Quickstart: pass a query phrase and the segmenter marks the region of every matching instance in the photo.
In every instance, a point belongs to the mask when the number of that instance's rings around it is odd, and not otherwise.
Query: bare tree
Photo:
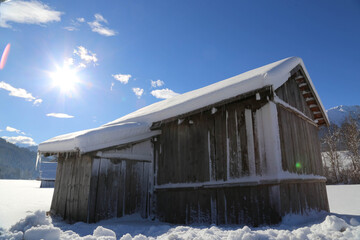
[[[338,149],[338,145],[340,141],[340,129],[337,125],[333,124],[331,124],[328,129],[328,131],[322,139],[323,144],[325,144],[327,151],[324,152],[325,156],[325,159],[323,159],[324,163],[325,173],[327,173],[329,176],[327,176],[328,180],[330,176],[330,179],[338,184],[341,180],[339,174],[340,176],[340,167]],[[329,159],[330,163],[330,167],[327,167],[327,163],[326,160]]]
[[[360,170],[360,150],[359,152],[360,144],[360,132],[358,124],[356,119],[354,119],[350,114],[349,117],[341,126],[342,139],[345,146],[348,152],[348,155],[351,160],[352,165],[354,173],[359,172]]]

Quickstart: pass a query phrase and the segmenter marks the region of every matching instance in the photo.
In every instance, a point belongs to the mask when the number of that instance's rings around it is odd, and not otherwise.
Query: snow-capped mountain
[[[339,126],[351,115],[353,119],[358,119],[360,115],[360,107],[359,105],[349,106],[340,105],[329,109],[326,111],[328,115],[330,122]]]

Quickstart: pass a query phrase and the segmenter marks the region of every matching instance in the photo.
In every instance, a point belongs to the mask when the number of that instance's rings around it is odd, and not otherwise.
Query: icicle
[[[35,170],[37,170],[37,167],[40,162],[41,165],[41,155],[42,155],[39,150],[37,153],[36,163]]]
[[[185,119],[178,119],[178,125],[180,125],[184,120]]]
[[[256,99],[258,102],[261,98],[259,93],[256,93]]]

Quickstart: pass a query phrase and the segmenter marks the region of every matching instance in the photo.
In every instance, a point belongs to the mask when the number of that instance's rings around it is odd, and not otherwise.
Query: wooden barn
[[[72,221],[96,222],[103,219],[133,214],[170,223],[243,224],[256,225],[277,223],[288,213],[302,214],[312,210],[329,210],[318,137],[318,126],[329,124],[327,115],[302,60],[297,57],[291,57],[213,84],[145,107],[98,128],[86,130],[55,137],[40,144],[39,151],[40,156],[58,155],[58,165],[54,193],[51,206],[51,213]]]

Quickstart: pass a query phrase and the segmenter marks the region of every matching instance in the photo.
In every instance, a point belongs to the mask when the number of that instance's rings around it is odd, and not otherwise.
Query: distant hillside
[[[360,107],[359,105],[349,106],[341,105],[329,109],[326,111],[330,122],[332,124],[338,125],[336,126],[340,127],[350,116],[354,119],[357,119],[358,125],[360,129]],[[321,139],[328,133],[328,129],[325,127],[321,127],[319,133],[319,138]],[[340,151],[344,151],[346,150],[344,145],[340,142],[338,145],[338,150]],[[322,144],[321,145],[322,151],[327,151],[327,149],[326,145]]]
[[[360,114],[360,107],[359,105],[349,106],[339,105],[341,106],[334,107],[326,111],[328,115],[330,122],[339,126],[350,116],[355,119],[358,119],[359,122],[360,119],[357,118],[359,118]]]
[[[38,149],[38,148],[37,144],[36,146],[25,146],[22,148],[25,148],[33,152],[37,153]],[[21,147],[23,146],[19,146]]]
[[[38,173],[35,169],[36,157],[37,153],[26,148],[22,148],[8,142],[0,137],[0,179],[34,179],[38,177]]]

